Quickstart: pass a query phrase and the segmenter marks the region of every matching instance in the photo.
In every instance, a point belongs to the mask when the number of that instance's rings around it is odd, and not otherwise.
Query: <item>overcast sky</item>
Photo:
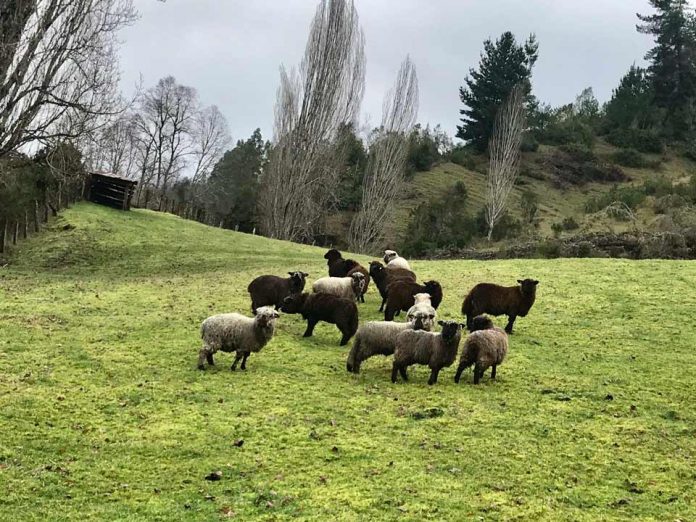
[[[405,55],[410,54],[417,67],[420,89],[419,122],[441,125],[454,136],[461,106],[457,92],[469,68],[477,64],[484,40],[510,29],[521,41],[534,32],[540,44],[540,55],[533,74],[534,93],[543,101],[555,105],[569,102],[584,88],[591,85],[600,101],[606,101],[620,78],[633,62],[640,64],[652,43],[650,37],[636,33],[636,12],[649,12],[646,0],[354,0],[366,38],[367,74],[362,123],[379,124],[382,99]],[[301,61],[309,26],[317,4],[314,0],[169,0],[165,3],[149,0],[134,0],[142,19],[122,33],[124,44],[121,50],[122,88],[129,93],[141,74],[147,88],[166,75],[174,75],[179,82],[196,88],[204,105],[216,104],[228,120],[234,140],[248,137],[256,127],[261,127],[264,137],[271,139],[274,103],[280,63],[293,67]]]

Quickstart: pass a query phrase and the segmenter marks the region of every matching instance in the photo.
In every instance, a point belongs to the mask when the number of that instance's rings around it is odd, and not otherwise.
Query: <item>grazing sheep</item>
[[[414,295],[421,293],[426,293],[430,295],[433,308],[437,309],[442,301],[443,293],[440,283],[436,281],[427,281],[422,285],[412,282],[401,280],[390,284],[387,288],[387,300],[384,315],[386,321],[393,320],[394,316],[402,310],[406,311],[415,304]]]
[[[399,268],[391,268],[387,269],[383,264],[378,261],[372,261],[369,265],[369,274],[373,279],[382,299],[382,302],[378,312],[383,311],[387,298],[387,288],[390,283],[400,280],[406,280],[416,283],[416,275],[412,271]]]
[[[272,339],[275,328],[275,322],[279,315],[272,307],[264,306],[257,309],[255,317],[251,318],[235,313],[228,313],[211,316],[204,320],[201,326],[201,336],[203,340],[203,346],[199,352],[198,363],[198,369],[204,370],[206,360],[210,366],[214,365],[213,355],[218,351],[231,352],[236,352],[236,357],[231,367],[232,371],[236,370],[237,363],[242,358],[241,369],[245,371],[247,359],[251,352],[258,352]]]
[[[341,252],[336,249],[330,249],[324,256],[327,261],[329,276],[334,277],[348,277],[357,272],[362,273],[365,277],[365,284],[360,298],[361,302],[364,302],[364,295],[368,290],[370,279],[370,275],[367,269],[354,260],[343,258]]]
[[[358,300],[362,294],[362,290],[365,283],[364,275],[360,272],[355,272],[349,277],[324,277],[317,280],[313,283],[312,288],[315,293],[325,293],[348,299]]]
[[[508,350],[508,336],[502,329],[493,326],[492,321],[486,316],[476,316],[471,323],[474,329],[465,339],[461,353],[459,365],[454,379],[455,383],[459,383],[462,372],[467,368],[474,365],[474,384],[478,384],[481,378],[488,367],[492,367],[491,374],[491,379],[495,379],[497,366],[503,362]]]
[[[407,367],[414,364],[428,365],[431,369],[431,374],[427,384],[432,385],[436,383],[440,369],[451,366],[456,357],[463,325],[454,321],[437,321],[442,328],[441,333],[410,330],[405,330],[397,335],[391,379],[395,384],[398,372],[404,381],[408,381]]]
[[[248,291],[250,295],[252,303],[252,312],[256,313],[257,309],[262,306],[280,306],[285,298],[289,295],[302,292],[305,286],[306,278],[309,274],[299,271],[289,272],[290,277],[284,278],[272,275],[265,275],[255,278],[248,286]]]
[[[398,255],[398,253],[392,250],[385,250],[384,261],[387,267],[394,268],[402,268],[410,271],[410,265],[406,259]]]
[[[508,323],[504,329],[508,334],[512,334],[514,321],[518,316],[525,317],[534,303],[536,296],[536,289],[539,281],[531,279],[518,280],[519,286],[505,287],[489,283],[481,283],[476,285],[465,298],[462,305],[462,314],[467,316],[467,328],[471,331],[473,317],[486,313],[494,316],[503,315],[508,315]]]
[[[340,342],[341,346],[345,346],[358,329],[358,310],[354,299],[347,299],[324,293],[303,293],[289,296],[284,301],[280,310],[286,313],[299,313],[307,322],[307,328],[303,337],[310,337],[317,323],[323,321],[336,325],[343,335]]]
[[[407,312],[407,320],[412,322],[412,317],[419,315],[426,323],[426,328],[421,328],[429,331],[433,329],[437,314],[435,308],[432,306],[430,294],[424,293],[414,294],[414,304]]]
[[[352,348],[349,354],[346,365],[347,371],[359,374],[360,366],[363,361],[377,354],[388,356],[394,353],[396,338],[399,333],[408,329],[419,330],[423,329],[430,330],[432,326],[432,322],[427,315],[420,311],[415,311],[409,317],[409,321],[405,323],[378,321],[372,321],[362,324],[358,329],[354,339]]]

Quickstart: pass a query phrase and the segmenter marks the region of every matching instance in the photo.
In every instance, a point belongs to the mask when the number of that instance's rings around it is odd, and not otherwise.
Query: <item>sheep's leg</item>
[[[400,369],[395,361],[393,364],[391,376],[391,381],[392,383],[396,383],[397,381],[397,375],[400,370]]]
[[[513,325],[516,319],[516,315],[510,315],[509,318],[508,323],[505,328],[506,333],[511,334],[513,333]]]
[[[454,379],[455,384],[460,382],[461,375],[466,368],[467,366],[466,364],[463,360],[459,365],[456,372]]]
[[[241,370],[246,370],[246,361],[250,354],[250,352],[244,352],[242,361],[241,366]]]
[[[199,370],[204,370],[205,368],[205,364],[206,360],[210,361],[208,357],[212,358],[212,354],[208,355],[209,354],[208,350],[204,347],[199,351],[198,364],[197,366]]]
[[[474,384],[479,384],[481,378],[483,374],[483,368],[477,363],[474,368]]]
[[[467,322],[466,320],[467,326],[467,330],[471,331],[473,326],[473,319],[474,315],[472,314],[467,314],[466,319],[467,317]]]
[[[313,333],[313,331],[318,321],[313,319],[308,319],[307,326],[305,333],[304,332],[303,337],[311,337]]]
[[[428,385],[434,385],[437,381],[438,376],[440,369],[441,368],[432,368],[431,374],[429,379],[428,381]]]
[[[401,376],[404,381],[408,381],[408,375],[406,369],[406,367],[400,367],[399,370]]]
[[[364,294],[361,293],[360,296],[360,301],[361,303],[365,303]]]
[[[210,366],[214,366],[215,364],[214,362],[213,353],[209,352],[206,355],[207,361]]]
[[[492,367],[491,374],[491,379],[494,380],[496,379],[496,375],[497,365],[493,365]]]
[[[380,307],[378,311],[381,312],[383,312],[386,304],[386,298],[384,297],[383,296],[382,301]]]
[[[239,360],[243,358],[243,352],[235,352],[235,359],[231,367],[231,371],[236,371],[237,363],[238,365]]]

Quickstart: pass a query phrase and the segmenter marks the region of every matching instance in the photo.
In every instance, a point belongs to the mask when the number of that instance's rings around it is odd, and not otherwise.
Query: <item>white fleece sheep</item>
[[[214,365],[213,355],[218,351],[231,352],[236,352],[236,357],[230,369],[234,371],[239,360],[242,359],[241,369],[246,370],[246,361],[251,352],[259,352],[273,337],[275,326],[275,322],[279,315],[272,307],[264,306],[257,309],[255,317],[250,318],[236,313],[230,313],[214,315],[204,320],[201,326],[201,336],[203,340],[203,346],[199,352],[198,363],[198,368],[204,370],[206,360],[210,366]]]
[[[437,313],[431,302],[431,296],[427,293],[419,293],[414,295],[414,304],[407,312],[407,320],[412,322],[417,313],[423,320],[424,325],[422,329],[429,331],[433,329],[437,317]]]
[[[397,252],[392,250],[385,250],[385,254],[383,258],[387,268],[402,268],[407,270],[411,270],[410,266],[407,260],[403,257],[399,256]]]
[[[315,281],[312,286],[314,293],[327,293],[338,297],[356,300],[361,296],[365,283],[364,273],[356,272],[348,277],[323,277]]]

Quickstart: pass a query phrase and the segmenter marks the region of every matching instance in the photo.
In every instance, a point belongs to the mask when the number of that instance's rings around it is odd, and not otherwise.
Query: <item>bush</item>
[[[525,133],[521,145],[521,152],[525,152],[529,153],[538,151],[539,147],[539,143],[534,135],[530,133]]]
[[[620,165],[631,168],[645,168],[650,166],[649,162],[636,150],[632,148],[627,149],[622,149],[614,153],[611,157],[614,162]]]
[[[528,224],[533,222],[538,210],[538,197],[536,193],[528,189],[522,193],[520,202],[524,219]]]
[[[658,197],[664,196],[673,192],[674,188],[672,182],[663,176],[658,176],[660,177],[651,178],[644,181],[643,190],[646,195],[650,195]]]
[[[521,221],[515,218],[506,211],[500,216],[493,230],[492,241],[498,241],[509,238],[516,238],[522,232],[523,226]],[[475,219],[476,223],[477,235],[481,237],[487,237],[488,231],[488,225],[486,219],[486,209],[484,208],[478,212]]]
[[[564,145],[559,147],[559,149],[567,154],[572,160],[579,162],[597,162],[598,158],[591,149],[581,144],[574,143],[572,144]]]
[[[608,207],[614,202],[618,202],[622,203],[632,210],[645,200],[646,196],[645,192],[639,187],[625,187],[619,188],[614,186],[609,192],[590,198],[585,205],[585,212],[590,213],[597,212]]]
[[[552,171],[554,175],[554,183],[562,188],[568,185],[582,185],[589,182],[613,182],[626,181],[628,178],[620,168],[614,165],[602,163],[589,148],[576,144],[571,144],[559,147],[558,151],[547,160],[547,165]]]
[[[670,210],[675,208],[679,208],[683,207],[687,205],[686,199],[679,195],[675,194],[668,194],[657,199],[654,204],[654,209],[657,214],[666,214]]]
[[[645,153],[654,153],[658,154],[663,152],[665,146],[663,138],[655,131],[639,129],[616,129],[608,134],[606,138],[609,143],[620,148],[633,149]]]
[[[472,171],[476,170],[476,163],[475,159],[471,153],[463,147],[459,146],[452,151],[450,155],[450,161]]]
[[[592,127],[574,118],[570,119],[551,123],[545,128],[536,132],[535,137],[541,143],[552,145],[560,145],[579,144],[589,149],[593,147],[595,139],[595,134]]]

